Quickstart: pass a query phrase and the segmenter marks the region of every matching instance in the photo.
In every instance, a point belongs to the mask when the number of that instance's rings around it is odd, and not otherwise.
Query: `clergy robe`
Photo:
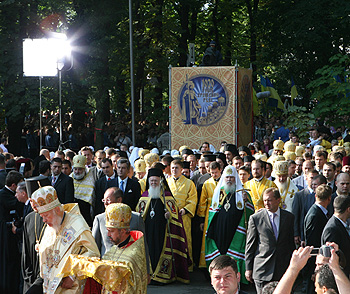
[[[181,175],[176,181],[172,176],[168,180],[168,184],[173,195],[176,200],[179,210],[183,208],[186,210],[186,214],[182,216],[184,227],[186,234],[188,245],[190,258],[193,260],[192,255],[192,249],[191,226],[191,219],[195,214],[196,207],[197,203],[197,193],[196,188],[193,182],[185,177],[186,176]],[[191,265],[190,270],[191,271],[193,267]]]
[[[280,207],[292,213],[293,213],[292,208],[295,193],[298,192],[298,189],[296,185],[289,179],[291,178],[287,178],[288,186],[286,190],[284,191],[279,190],[281,196],[281,200]],[[277,180],[276,178],[275,182],[275,184]]]
[[[205,256],[205,236],[208,224],[209,210],[214,192],[218,182],[212,178],[211,178],[204,182],[204,184],[202,190],[200,201],[198,207],[197,215],[200,217],[204,217],[205,219],[203,232],[202,236],[202,240],[200,258],[199,266],[200,268],[204,268],[206,267]]]
[[[43,219],[39,214],[35,212],[30,212],[26,217],[23,226],[23,245],[21,265],[22,265],[22,273],[24,281],[23,289],[23,293],[29,292],[30,293],[36,293],[38,294],[43,293],[42,285],[43,281],[40,276],[40,272],[39,259],[38,253],[35,249],[36,240],[41,241],[45,229]]]
[[[136,210],[142,215],[145,222],[146,231],[146,235],[153,273],[152,280],[162,283],[169,283],[177,280],[185,283],[189,283],[189,277],[188,268],[191,262],[188,252],[186,236],[183,225],[182,218],[179,214],[176,202],[172,195],[167,190],[165,193],[165,205],[164,202],[164,196],[161,194],[159,199],[153,199],[148,196],[148,191],[145,191],[140,199]],[[165,218],[165,209],[170,213],[169,227]],[[169,228],[170,228],[171,239],[169,235]],[[174,258],[175,265],[172,263]],[[173,247],[173,253],[171,249]]]
[[[47,226],[43,237],[39,247],[40,267],[40,274],[44,281],[43,286],[44,292],[58,294],[62,293],[71,294],[75,294],[80,293],[85,281],[75,279],[72,289],[65,289],[60,286],[60,283],[63,277],[58,275],[60,271],[64,266],[70,254],[77,254],[85,256],[95,256],[99,258],[100,254],[89,227],[80,213],[77,204],[64,204],[65,216],[59,229],[58,232],[53,228]]]
[[[231,193],[227,194],[222,187],[220,191],[219,204],[214,203],[210,206],[205,248],[205,258],[208,266],[214,258],[220,255],[229,255],[235,259],[237,263],[238,269],[241,275],[241,282],[248,284],[248,282],[245,277],[245,254],[246,234],[249,218],[254,212],[254,207],[250,196],[247,192],[246,198],[243,205],[240,201],[236,201],[236,193]],[[230,204],[229,209],[225,208],[227,201]]]
[[[265,190],[272,187],[277,188],[276,184],[273,182],[264,177],[259,181],[255,180],[254,178],[250,180],[245,183],[245,187],[250,190],[249,193],[253,202],[255,210],[256,212],[260,209],[264,208],[263,198],[263,194]]]

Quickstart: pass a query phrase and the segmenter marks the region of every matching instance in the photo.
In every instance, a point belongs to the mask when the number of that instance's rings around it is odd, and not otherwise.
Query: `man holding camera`
[[[0,273],[0,293],[18,293],[20,266],[20,254],[18,246],[18,237],[12,231],[13,222],[23,215],[23,203],[19,202],[15,196],[18,183],[23,182],[23,177],[19,172],[11,171],[7,176],[5,182],[5,187],[0,190],[0,262],[1,266]]]

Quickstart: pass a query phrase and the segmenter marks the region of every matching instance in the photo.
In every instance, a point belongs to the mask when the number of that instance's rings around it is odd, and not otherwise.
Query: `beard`
[[[150,186],[149,187],[148,192],[149,196],[153,199],[159,199],[160,197],[161,189],[160,185],[156,187]]]
[[[231,184],[225,183],[224,185],[224,189],[227,194],[232,193],[234,193],[236,190],[236,186],[235,184]]]
[[[279,182],[278,179],[275,183],[277,186],[280,192],[285,192],[287,190],[288,186],[288,178],[286,181],[282,183],[283,182]]]
[[[86,173],[86,172],[81,173],[83,174],[78,174],[78,175],[73,172],[73,175],[72,175],[74,179],[79,180],[83,179],[85,177]]]

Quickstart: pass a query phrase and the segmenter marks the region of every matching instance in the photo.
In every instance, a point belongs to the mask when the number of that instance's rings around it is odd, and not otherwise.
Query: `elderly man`
[[[239,179],[237,171],[233,166],[229,165],[225,169],[219,184],[215,189],[209,212],[208,227],[206,234],[205,258],[208,265],[216,256],[228,254],[236,260],[238,266],[238,270],[242,275],[242,282],[248,283],[244,276],[245,270],[245,238],[248,219],[254,212],[254,207],[250,196],[244,191],[243,186]]]
[[[94,191],[95,187],[95,181],[92,172],[87,169],[86,164],[86,157],[82,155],[76,155],[73,159],[73,172],[70,176],[73,178],[74,190],[74,196],[77,201],[80,210],[82,215],[90,227],[92,226],[92,208],[94,204],[95,199],[95,195]]]
[[[148,172],[146,190],[140,199],[136,210],[141,213],[145,222],[146,232],[146,237],[149,250],[153,273],[152,278],[152,283],[158,283],[165,284],[177,280],[182,282],[189,283],[188,265],[190,261],[187,243],[185,237],[185,233],[177,204],[171,193],[161,169],[155,168],[151,168]]]
[[[276,178],[274,182],[278,188],[281,195],[281,202],[282,208],[287,210],[288,211],[292,212],[292,206],[294,198],[295,193],[298,192],[298,188],[296,186],[290,179],[288,176],[288,161],[276,161],[274,165],[274,173],[275,171]]]
[[[41,242],[35,249],[38,249],[40,261],[40,274],[43,279],[43,287],[44,293],[68,293],[68,288],[70,293],[80,293],[85,281],[76,279],[74,276],[68,276],[64,278],[58,276],[58,274],[67,261],[67,257],[71,254],[79,254],[85,256],[99,256],[99,252],[88,225],[80,214],[77,204],[69,204],[62,206],[57,197],[57,194],[54,188],[50,186],[45,186],[37,190],[32,194],[31,201],[32,206],[35,211],[40,214],[47,226],[43,234]]]
[[[215,258],[211,263],[209,267],[209,270],[211,278],[211,283],[213,287],[217,294],[223,293],[228,294],[245,294],[246,292],[241,291],[239,285],[241,277],[240,272],[239,274],[236,260],[231,257],[227,255],[222,255]]]

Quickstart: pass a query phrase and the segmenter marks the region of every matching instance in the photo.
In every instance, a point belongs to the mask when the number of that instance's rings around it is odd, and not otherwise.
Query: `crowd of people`
[[[311,128],[309,141],[302,145],[298,136],[277,122],[271,134],[258,132],[261,140],[238,148],[233,144],[223,141],[218,151],[208,142],[203,142],[198,149],[193,146],[181,146],[177,151],[154,147],[150,149],[132,146],[131,140],[122,131],[114,141],[117,146],[96,150],[91,145],[62,151],[43,148],[34,159],[29,151],[26,156],[16,157],[6,149],[6,140],[1,141],[0,172],[1,267],[0,290],[5,293],[147,293],[147,284],[162,285],[177,281],[190,284],[190,273],[195,268],[201,269],[217,293],[243,293],[244,285],[253,284],[257,293],[290,293],[298,274],[302,282],[302,293],[347,293],[350,273],[350,196],[350,146],[347,133],[326,131],[324,126]],[[48,142],[55,136],[51,132]],[[317,253],[313,254],[312,248],[317,248]]]

